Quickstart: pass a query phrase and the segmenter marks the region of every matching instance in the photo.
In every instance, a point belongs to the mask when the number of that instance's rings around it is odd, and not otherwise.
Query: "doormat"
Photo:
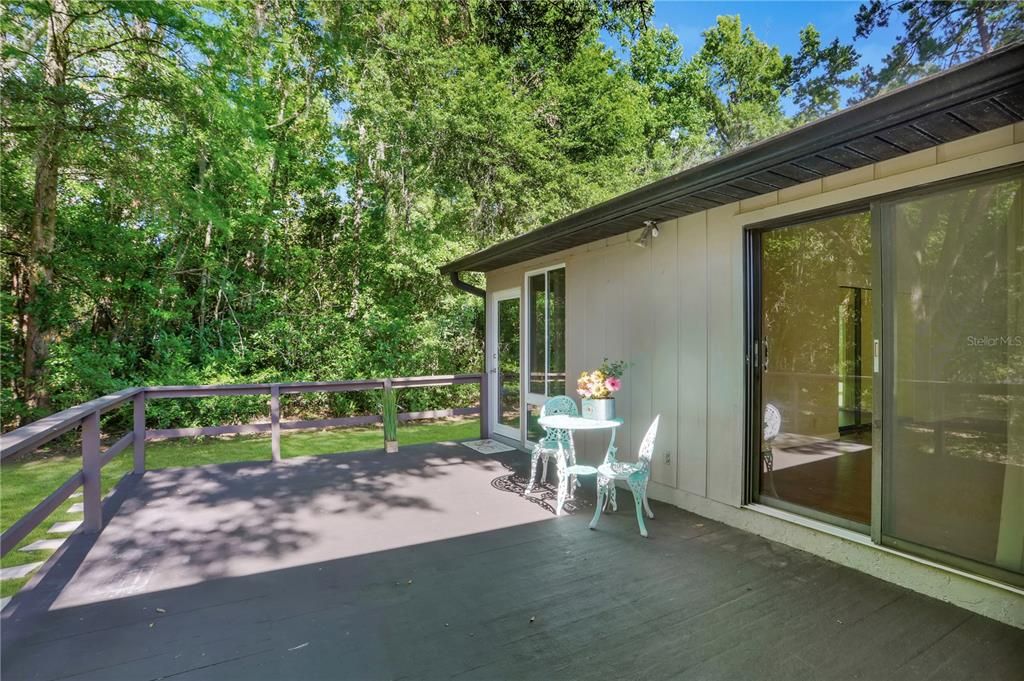
[[[462,444],[480,453],[487,454],[494,454],[515,451],[515,448],[491,439],[483,439],[485,440],[467,441]]]

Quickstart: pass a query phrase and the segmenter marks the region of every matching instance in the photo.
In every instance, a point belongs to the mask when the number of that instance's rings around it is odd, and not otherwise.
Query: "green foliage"
[[[705,46],[689,59],[672,31],[647,26],[652,6],[648,0],[560,0],[552,3],[471,1],[340,3],[324,0],[153,2],[47,1],[10,4],[3,16],[3,142],[0,216],[4,243],[0,375],[4,428],[128,385],[318,380],[477,372],[482,366],[483,312],[480,301],[453,289],[437,268],[446,261],[834,109],[857,55],[805,28],[799,55],[787,55],[758,39],[737,17],[723,17],[705,33]],[[154,426],[206,425],[265,418],[263,397],[153,402],[148,415]],[[287,415],[376,413],[372,394],[290,396],[282,406]],[[470,403],[474,389],[405,390],[403,404],[414,411]],[[51,244],[37,200],[42,160],[57,167],[58,188]],[[28,321],[40,327],[38,362],[26,369]],[[783,114],[782,98],[792,97],[803,110],[794,120]],[[51,39],[58,15],[71,18],[58,40]],[[613,52],[601,39],[602,33],[623,48]]]
[[[902,31],[879,70],[867,65],[860,80],[862,97],[871,97],[883,91],[904,85],[918,78],[979,56],[1005,45],[1024,40],[1024,3],[1019,0],[932,0],[922,1],[896,0],[871,0],[861,6],[856,16],[856,36],[863,39],[879,28],[887,27],[893,19],[902,21]]]
[[[385,441],[394,442],[398,440],[398,418],[397,391],[388,386],[383,392],[382,397],[382,418]]]

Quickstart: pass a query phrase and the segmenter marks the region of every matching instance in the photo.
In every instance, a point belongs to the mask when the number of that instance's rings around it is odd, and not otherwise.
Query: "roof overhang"
[[[1024,120],[1024,44],[1016,44],[830,115],[816,121],[652,183],[560,219],[519,236],[445,264],[441,273],[464,271],[489,271],[638,229],[648,220],[660,221],[680,217],[921,150]]]

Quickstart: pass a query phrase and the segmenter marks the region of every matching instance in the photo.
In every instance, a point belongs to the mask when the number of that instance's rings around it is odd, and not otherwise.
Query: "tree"
[[[1024,39],[1024,3],[1017,0],[934,0],[922,1],[896,0],[890,1],[873,0],[861,6],[856,16],[856,38],[866,38],[879,28],[887,27],[893,19],[902,19],[903,30],[878,71],[869,65],[862,68],[861,95],[865,98],[874,96],[880,92],[907,84],[917,78],[946,68],[989,52],[1001,46]]]
[[[146,2],[107,4],[66,0],[50,0],[12,8],[3,26],[9,41],[4,55],[5,75],[3,84],[4,132],[20,135],[8,148],[13,153],[31,153],[34,174],[32,208],[22,206],[17,219],[29,221],[29,229],[9,234],[20,260],[11,270],[18,308],[22,369],[17,393],[28,408],[45,407],[48,402],[45,372],[53,330],[49,296],[54,283],[54,249],[58,236],[58,203],[62,173],[90,155],[90,143],[107,151],[103,163],[114,163],[125,131],[131,127],[125,120],[136,115],[146,102],[170,101],[181,82],[174,79],[175,43],[200,27],[175,7]]]
[[[340,2],[329,0],[197,0],[187,3],[51,0],[10,5],[0,20],[4,32],[0,204],[4,245],[0,369],[4,427],[129,385],[274,381],[479,371],[483,312],[478,299],[455,292],[437,270],[442,263],[791,125],[783,103],[793,97],[809,117],[834,107],[852,52],[805,29],[800,53],[791,57],[760,41],[735,18],[718,21],[704,50],[688,59],[673,32],[646,26],[651,4],[645,0],[562,0],[546,3],[483,0]],[[258,399],[155,404],[148,418],[173,425],[253,418],[264,410]],[[375,409],[368,396],[309,394],[288,402],[285,408],[337,416]],[[429,392],[416,392],[403,407],[431,408]]]
[[[857,83],[857,76],[851,72],[859,57],[852,47],[840,43],[837,39],[822,48],[819,32],[810,24],[800,32],[801,48],[796,56],[783,54],[779,49],[758,39],[750,27],[744,28],[739,16],[719,16],[715,26],[704,32],[704,44],[694,60],[704,71],[708,86],[704,92],[704,105],[711,112],[713,147],[718,153],[732,151],[801,123],[814,119],[839,108],[841,88]],[[794,117],[785,116],[782,98],[790,96],[798,110]]]
[[[647,172],[654,176],[661,176],[680,169],[707,155],[706,132],[711,121],[708,109],[703,106],[706,84],[704,71],[697,62],[684,59],[683,50],[676,35],[668,28],[656,29],[647,27],[633,41],[624,41],[630,50],[629,71],[631,78],[643,88],[647,100],[645,137],[647,141],[646,155],[649,166]]]
[[[852,46],[841,44],[837,38],[826,46],[822,47],[820,34],[813,25],[809,25],[800,32],[801,49],[794,60],[791,78],[791,90],[794,102],[799,110],[795,118],[795,123],[802,124],[819,118],[841,108],[841,96],[843,89],[853,88],[860,83],[860,76],[855,70],[860,57]]]

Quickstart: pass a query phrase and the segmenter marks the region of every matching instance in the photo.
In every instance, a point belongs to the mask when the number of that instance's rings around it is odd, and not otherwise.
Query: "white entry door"
[[[492,323],[489,335],[491,342],[489,357],[490,386],[491,428],[493,433],[521,442],[523,438],[522,419],[521,346],[521,295],[519,287],[496,292],[491,296],[489,318]]]

